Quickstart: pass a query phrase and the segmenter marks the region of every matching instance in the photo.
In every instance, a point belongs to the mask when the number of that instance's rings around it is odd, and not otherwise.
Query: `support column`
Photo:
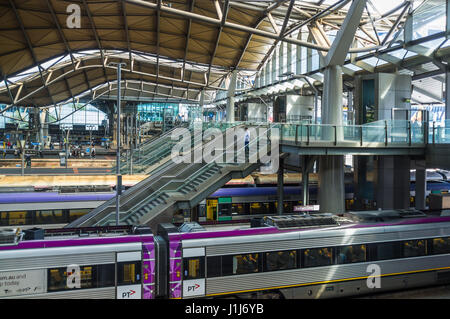
[[[324,74],[324,82],[322,102],[322,124],[342,125],[342,121],[343,117],[342,113],[343,101],[343,88],[342,67],[337,65],[326,67]],[[329,134],[333,133],[330,129]]]
[[[419,210],[424,210],[426,207],[426,191],[427,187],[426,174],[426,168],[425,161],[416,161],[415,187],[415,208]]]
[[[345,213],[345,195],[344,172],[344,156],[339,155],[333,156],[320,156],[319,183],[319,203],[321,212],[338,213]],[[324,74],[324,89],[322,101],[322,124],[342,125],[342,102],[343,98],[342,79],[342,66],[334,65],[326,68]],[[338,129],[335,131],[331,128],[323,131],[323,138],[331,140],[334,139],[334,134],[337,134],[336,139],[342,139],[342,130]]]
[[[291,43],[287,43],[286,47],[287,55],[287,66],[286,73],[289,74],[293,73],[294,72],[292,66],[292,45]]]
[[[394,209],[406,209],[410,207],[410,156],[395,156],[394,159],[394,196]]]
[[[44,109],[40,112],[39,117],[40,131],[40,135],[41,149],[44,149],[44,142],[46,142],[46,138],[43,137],[48,137],[48,113],[46,109]]]
[[[336,156],[320,156],[319,163],[319,199],[320,211],[324,212],[340,214],[345,212],[345,196],[344,173],[344,157],[340,155]]]
[[[226,115],[226,121],[229,123],[234,122],[235,115],[234,113],[235,93],[237,78],[237,70],[233,70],[228,88],[227,96]]]
[[[410,186],[410,160],[408,156],[378,156],[376,180],[376,200],[377,208],[386,209],[404,209],[409,208]]]
[[[271,64],[271,82],[272,84],[278,81],[277,63],[278,61],[278,51],[274,49],[271,60],[269,63]]]
[[[200,119],[203,119],[204,105],[204,90],[202,90],[200,94],[199,105],[201,110],[201,114]]]
[[[323,85],[324,89],[322,101],[322,124],[342,125],[343,88],[342,67],[360,21],[367,0],[360,0],[358,1],[353,1],[350,7],[343,23],[335,38],[325,59],[325,63],[324,80]],[[319,203],[321,212],[337,213],[341,213],[345,212],[345,196],[344,173],[344,158],[341,154],[340,156],[321,156],[319,161],[320,165],[319,174]],[[334,135],[333,128],[329,131],[325,130],[325,138]],[[341,139],[343,134],[342,130],[336,130],[336,139]]]
[[[445,119],[448,120],[450,119],[450,72],[446,72],[445,83]]]
[[[277,204],[277,211],[278,215],[282,215],[283,213],[284,191],[284,159],[280,158],[279,166],[278,170],[277,179],[277,197],[278,199]]]
[[[307,165],[308,160],[308,156],[304,155],[303,157],[302,155],[302,205],[304,206],[309,205],[309,171]]]

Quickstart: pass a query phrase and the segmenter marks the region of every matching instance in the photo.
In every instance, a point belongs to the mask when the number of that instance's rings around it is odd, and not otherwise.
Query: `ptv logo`
[[[188,288],[187,291],[189,291],[187,292],[194,291],[200,287],[200,285],[198,284],[194,284],[196,285],[186,287]]]
[[[131,298],[129,297],[133,295],[137,292],[135,291],[130,289],[130,291],[126,291],[122,293],[122,298]]]

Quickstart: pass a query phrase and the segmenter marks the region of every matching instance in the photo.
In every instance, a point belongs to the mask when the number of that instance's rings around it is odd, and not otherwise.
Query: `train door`
[[[182,289],[183,293],[182,298],[190,297],[196,297],[205,295],[205,250],[204,246],[199,248],[193,248],[183,249],[183,280]]]
[[[117,280],[116,299],[141,299],[142,293],[142,288],[141,284],[142,280],[141,275],[141,263],[142,255],[141,251],[133,251],[129,252],[117,253]]]
[[[217,217],[218,201],[217,199],[208,199],[206,200],[207,206],[207,220],[217,220],[218,216]]]

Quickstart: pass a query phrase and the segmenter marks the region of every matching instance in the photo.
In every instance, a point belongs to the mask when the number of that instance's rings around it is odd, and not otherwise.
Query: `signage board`
[[[320,205],[307,205],[305,206],[294,206],[293,209],[294,212],[298,212],[313,211],[319,211],[320,207]]]
[[[22,270],[6,272],[0,272],[0,297],[18,296],[23,295],[46,293],[46,274],[44,269],[39,270]]]
[[[117,289],[117,299],[141,299],[141,285],[129,285],[125,286],[118,286]]]
[[[205,279],[198,279],[194,280],[187,280],[183,281],[183,297],[187,297],[204,295],[205,293]]]

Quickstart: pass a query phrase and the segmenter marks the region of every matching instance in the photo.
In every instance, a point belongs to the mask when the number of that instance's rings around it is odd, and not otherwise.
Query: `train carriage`
[[[176,299],[199,298],[325,298],[356,295],[415,287],[450,283],[450,216],[428,216],[416,210],[354,212],[339,216],[319,213],[289,216],[270,216],[249,226],[215,227],[208,230],[196,223],[186,223],[179,227],[169,224],[159,224],[155,235],[146,227],[131,228],[126,226],[77,229],[47,230],[43,239],[36,235],[37,230],[27,230],[24,236],[35,233],[35,239],[20,239],[19,232],[15,233],[3,231],[0,235],[0,298],[91,298],[146,299],[165,298]]]
[[[58,236],[37,240],[25,240],[17,242],[5,241],[0,245],[0,298],[95,298],[106,299],[110,298],[125,299],[153,299],[155,292],[155,264],[154,243],[153,234],[132,235],[116,232],[102,233],[101,229],[97,234],[82,233]],[[3,238],[12,236],[6,236],[3,230]]]
[[[433,218],[420,217],[420,213],[414,218],[401,218],[393,222],[363,223],[346,223],[338,225],[325,225],[321,228],[305,229],[282,229],[275,227],[267,227],[236,231],[218,232],[200,232],[172,235],[170,246],[179,250],[173,252],[180,267],[171,271],[181,272],[174,289],[173,298],[225,297],[242,298],[324,298],[355,295],[427,285],[442,284],[450,280],[450,218],[446,217]],[[376,290],[367,280],[375,272],[381,286]],[[390,216],[385,214],[383,218],[389,220]]]

